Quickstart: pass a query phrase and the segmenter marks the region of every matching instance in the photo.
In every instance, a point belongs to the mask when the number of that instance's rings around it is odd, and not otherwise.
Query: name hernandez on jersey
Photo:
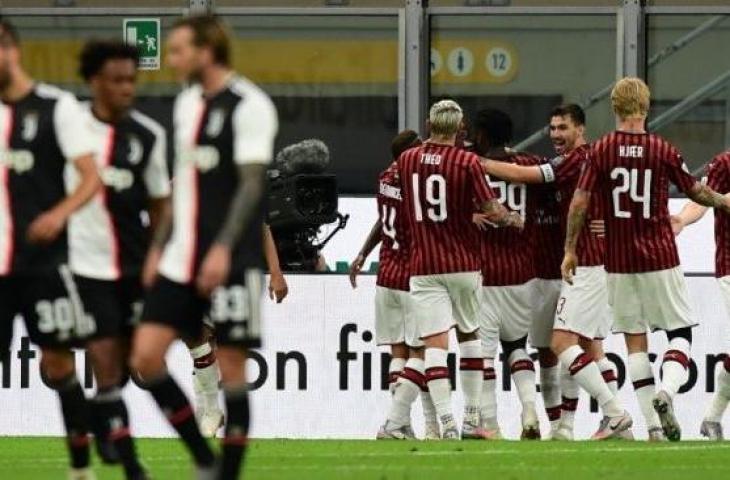
[[[410,275],[430,275],[476,271],[481,271],[479,251],[479,232],[471,221],[475,203],[481,205],[495,197],[485,178],[478,156],[457,147],[426,142],[403,153],[397,161],[397,170],[402,186],[403,203],[410,248]]]
[[[379,175],[379,188],[377,196],[377,206],[382,225],[381,236],[381,245],[379,255],[379,266],[376,284],[382,287],[405,291],[409,291],[409,281],[410,277],[408,251],[408,242],[404,226],[401,188],[397,176],[397,166],[393,164]]]
[[[166,138],[164,129],[155,121],[134,109],[129,115],[115,124],[106,123],[94,117],[91,107],[87,104],[88,131],[93,144],[95,156],[104,187],[90,202],[72,216],[69,225],[69,265],[74,273],[85,277],[102,280],[114,280],[140,274],[150,240],[149,223],[146,215],[150,200],[168,197],[170,193],[170,182],[166,161]],[[78,178],[71,178],[70,184],[78,183]]]
[[[670,181],[686,194],[696,184],[696,180],[689,172],[679,151],[667,141],[656,134],[615,131],[606,135],[594,143],[577,187],[602,198],[605,206],[604,214],[606,225],[606,270],[611,273],[638,273],[670,269],[679,265],[679,258],[671,225],[668,207],[669,185]]]
[[[541,166],[546,183],[554,182],[557,189],[557,197],[560,207],[560,215],[561,229],[564,233],[567,228],[567,221],[570,204],[578,182],[591,148],[590,144],[583,144],[564,155],[552,158]],[[587,221],[579,236],[577,246],[577,252],[580,266],[599,266],[604,264],[605,245],[603,237],[596,235],[591,232],[589,223],[594,220],[603,220],[603,199],[599,196],[592,199],[589,209]]]
[[[0,156],[0,186],[2,201],[0,207],[0,275],[21,274],[40,274],[56,270],[59,266],[67,261],[68,253],[67,231],[63,231],[56,240],[49,244],[33,245],[26,240],[28,227],[40,215],[56,205],[67,195],[64,174],[67,168],[74,170],[68,163],[93,151],[86,130],[86,114],[73,94],[40,82],[25,97],[17,101],[7,103],[2,110],[3,123],[2,140],[4,148]]]
[[[536,277],[536,272],[530,228],[523,231],[511,228],[489,228],[480,234],[480,246],[482,273],[482,282],[484,286],[498,286],[521,285]],[[521,183],[511,183],[494,176],[487,176],[489,185],[502,205],[511,211],[519,213],[523,219],[533,218],[536,211],[535,198],[532,194],[534,188]],[[539,157],[523,153],[511,153],[503,157],[490,156],[490,160],[508,162],[523,166],[537,165],[540,161]]]
[[[195,277],[204,257],[225,221],[232,198],[239,185],[238,165],[271,162],[278,125],[276,110],[269,96],[248,80],[234,75],[223,90],[210,98],[205,98],[199,84],[189,87],[179,94],[175,103],[173,115],[175,146],[175,173],[173,183],[173,233],[161,260],[160,273],[169,279],[182,284],[190,284]],[[262,268],[264,262],[262,233],[265,211],[263,201],[256,211],[256,217],[232,251],[232,264],[235,269]]]
[[[715,255],[716,271],[716,277],[721,278],[730,274],[730,215],[719,209],[714,209],[715,221],[715,233],[716,251]],[[714,157],[707,168],[705,180],[709,187],[718,192],[725,194],[730,192],[730,150]]]

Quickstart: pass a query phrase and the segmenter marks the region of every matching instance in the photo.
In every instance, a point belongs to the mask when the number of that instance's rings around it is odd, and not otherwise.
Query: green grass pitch
[[[244,479],[301,480],[305,479],[386,480],[428,480],[432,479],[567,480],[575,479],[708,480],[730,478],[730,443],[685,442],[681,443],[649,444],[641,442],[444,442],[260,440],[251,443]],[[0,438],[0,479],[27,480],[65,479],[66,459],[61,439],[46,438]],[[140,440],[139,449],[155,480],[186,480],[192,478],[190,462],[186,453],[178,442],[169,440]],[[119,469],[99,466],[97,461],[95,469],[99,480],[119,480],[124,478]]]

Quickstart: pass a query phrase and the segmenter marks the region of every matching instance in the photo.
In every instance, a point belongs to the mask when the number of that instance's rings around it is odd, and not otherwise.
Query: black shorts
[[[95,326],[94,331],[89,333],[85,340],[113,337],[129,337],[141,317],[144,293],[139,277],[127,277],[111,281],[101,280],[75,275],[74,280],[86,315],[90,317]]]
[[[232,274],[226,286],[218,288],[213,294],[210,300],[199,295],[194,285],[181,284],[161,276],[147,295],[142,317],[144,322],[165,324],[175,329],[183,339],[199,339],[202,333],[204,324],[208,318],[215,327],[216,340],[218,344],[254,348],[261,347],[260,317],[262,274],[257,270],[250,270],[237,274]]]
[[[81,345],[79,338],[87,333],[93,326],[84,314],[73,284],[73,278],[67,267],[63,266],[56,271],[51,271],[46,274],[13,275],[0,278],[0,347],[3,351],[9,347],[13,333],[13,320],[17,314],[23,317],[31,341],[42,348],[68,348]]]

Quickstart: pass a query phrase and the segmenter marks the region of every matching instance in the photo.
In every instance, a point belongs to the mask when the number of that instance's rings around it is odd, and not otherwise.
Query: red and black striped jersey
[[[536,276],[533,248],[529,228],[523,231],[512,228],[490,228],[480,234],[481,239],[480,245],[482,272],[482,281],[484,286],[498,286],[519,285],[527,282]],[[518,213],[525,219],[533,218],[536,206],[533,194],[534,188],[525,184],[508,182],[494,176],[487,176],[489,185],[494,192],[496,197],[505,208]],[[513,163],[518,165],[527,166],[540,164],[540,158],[530,154],[520,153],[509,153],[502,157],[490,155],[490,160]]]
[[[563,155],[551,159],[540,167],[547,182],[554,182],[557,189],[558,200],[560,208],[561,229],[566,232],[569,207],[581,173],[590,151],[590,144],[584,144]],[[579,237],[577,247],[577,253],[580,265],[587,266],[598,266],[604,264],[605,245],[604,238],[591,233],[589,222],[593,220],[603,220],[603,199],[598,195],[590,204],[587,221]],[[562,244],[560,250],[562,254]]]
[[[615,131],[606,135],[594,143],[577,187],[602,198],[606,207],[604,214],[606,225],[606,271],[613,273],[637,273],[670,269],[679,265],[679,258],[668,211],[669,186],[670,182],[686,193],[690,191],[697,181],[689,172],[679,151],[666,140],[656,134]]]
[[[716,276],[719,278],[730,275],[730,215],[719,209],[715,209],[714,213],[715,217],[715,233],[716,251],[715,255],[716,269]],[[718,192],[724,194],[730,192],[730,151],[727,151],[714,157],[709,166],[708,164],[706,182],[709,187]]]
[[[379,253],[379,266],[376,283],[380,286],[397,290],[408,291],[410,275],[409,266],[407,233],[404,225],[401,188],[398,178],[396,166],[394,162],[390,167],[380,174],[377,201],[378,213],[382,223],[380,252]]]
[[[526,226],[531,234],[533,254],[537,278],[550,280],[562,278],[560,269],[563,257],[565,235],[560,220],[560,206],[558,200],[558,193],[555,185],[547,184],[531,185],[530,191],[535,207],[528,216]]]
[[[478,156],[457,147],[426,142],[422,145],[406,151],[398,158],[397,167],[402,187],[405,217],[410,243],[409,255],[412,275],[427,275],[475,271],[480,271],[479,244],[479,232],[471,220],[475,204],[480,205],[494,198],[494,194],[486,181]]]

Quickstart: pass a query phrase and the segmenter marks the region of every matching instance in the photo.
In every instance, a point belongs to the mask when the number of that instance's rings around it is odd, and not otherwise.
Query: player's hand
[[[589,224],[589,228],[591,233],[600,237],[604,237],[606,232],[605,224],[605,220],[599,219],[601,220],[592,220]]]
[[[363,267],[366,260],[362,254],[359,254],[353,262],[351,263],[349,271],[349,278],[351,285],[353,289],[357,288],[357,282],[356,280],[357,276],[361,271]]]
[[[231,262],[231,252],[229,247],[221,244],[214,244],[207,253],[204,259],[197,277],[196,284],[199,293],[205,297],[209,297],[214,290],[224,284],[227,280],[229,275]]]
[[[269,293],[270,299],[275,300],[277,304],[281,303],[285,299],[288,294],[288,286],[286,280],[284,276],[281,272],[270,274],[269,289]]]
[[[66,217],[54,210],[50,210],[41,214],[32,222],[27,231],[27,238],[29,242],[39,244],[45,244],[50,243],[56,239],[62,232],[66,222]]]
[[[567,283],[571,285],[573,284],[573,278],[576,272],[578,261],[577,256],[574,252],[566,251],[561,267],[561,272],[563,280]]]
[[[146,257],[142,271],[142,284],[145,289],[150,289],[154,284],[158,275],[158,269],[162,253],[162,249],[158,247],[151,247]]]
[[[472,217],[472,222],[476,225],[479,230],[484,231],[488,230],[493,224],[489,220],[488,215],[481,213],[474,213]]]
[[[520,230],[524,230],[525,223],[524,219],[519,213],[515,212],[510,212],[507,218],[507,226],[509,227],[516,228]]]
[[[684,226],[683,222],[680,217],[671,214],[670,219],[671,227],[674,235],[677,236],[683,231]]]

